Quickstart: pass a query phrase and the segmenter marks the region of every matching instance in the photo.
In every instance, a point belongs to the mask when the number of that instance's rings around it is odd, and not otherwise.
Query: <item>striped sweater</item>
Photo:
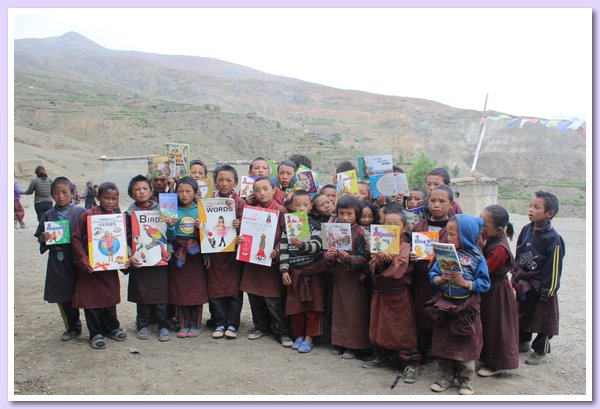
[[[31,181],[27,190],[22,194],[29,195],[35,192],[34,203],[53,202],[51,195],[51,190],[52,180],[49,178],[44,179],[37,177]]]
[[[296,247],[288,242],[287,234],[285,230],[282,233],[280,244],[280,262],[279,267],[281,273],[288,272],[291,265],[298,266],[305,266],[322,257],[321,223],[318,221],[309,217],[308,221],[311,237],[308,242],[304,242],[301,249]]]

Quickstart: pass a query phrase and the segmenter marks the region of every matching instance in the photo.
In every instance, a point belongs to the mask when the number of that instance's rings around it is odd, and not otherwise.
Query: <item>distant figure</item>
[[[27,190],[22,194],[29,195],[35,192],[34,201],[34,206],[37,216],[38,223],[41,219],[42,215],[53,207],[53,200],[51,196],[51,189],[52,181],[48,176],[45,170],[44,166],[39,165],[35,169],[36,178],[31,181]]]
[[[25,230],[26,226],[23,220],[25,214],[23,206],[20,202],[20,198],[24,191],[22,191],[18,185],[18,183],[15,179],[14,184],[14,217],[15,229],[19,227]]]
[[[84,205],[86,209],[89,209],[95,206],[96,206],[96,202],[97,192],[95,186],[92,186],[92,182],[88,181],[87,183],[86,181],[86,188],[84,192],[85,201],[85,205]]]

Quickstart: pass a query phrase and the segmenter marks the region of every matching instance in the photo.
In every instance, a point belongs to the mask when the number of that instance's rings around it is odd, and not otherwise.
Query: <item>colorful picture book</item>
[[[382,252],[392,254],[400,254],[400,241],[402,233],[400,226],[390,225],[382,225],[372,224],[370,231],[370,249],[371,253]]]
[[[306,211],[302,211],[300,212],[290,213],[286,213],[284,217],[286,227],[286,231],[288,239],[294,237],[300,240],[304,241],[308,241],[311,237],[308,221],[308,216]]]
[[[322,223],[322,233],[323,249],[349,250],[352,250],[352,242],[351,227],[349,223]]]
[[[439,242],[439,231],[431,231],[427,232],[412,232],[412,250],[417,256],[418,260],[430,260],[434,257],[433,243]]]
[[[358,178],[361,180],[366,180],[370,176],[382,174],[393,173],[393,162],[391,153],[386,155],[370,156],[361,156],[357,157],[358,167]]]
[[[167,259],[168,255],[166,233],[166,224],[160,220],[160,212],[157,210],[149,211],[132,211],[131,216],[132,255],[142,263],[142,267],[153,266],[163,266],[168,264]]]
[[[160,211],[161,221],[167,219],[178,220],[178,199],[176,193],[159,193],[159,207]]]
[[[175,169],[173,175],[176,178],[178,178],[189,175],[189,145],[187,144],[166,143],[164,146],[165,155],[169,156],[173,156],[175,160]]]
[[[269,172],[269,177],[276,177],[277,175],[277,165],[275,161],[276,160],[267,160],[267,164]]]
[[[228,198],[207,198],[198,200],[198,216],[200,223],[200,237],[201,253],[233,252],[236,248],[236,243],[237,233],[232,224],[236,217],[235,203],[234,199]]]
[[[240,235],[244,238],[238,247],[236,259],[245,262],[267,266],[271,266],[272,262],[271,253],[274,247],[275,237],[278,223],[279,211],[260,207],[249,206],[245,206],[243,212],[240,229]]]
[[[44,231],[50,233],[50,238],[46,241],[45,245],[53,245],[68,244],[71,242],[70,237],[70,228],[68,220],[61,220],[57,221],[48,221],[44,222]]]
[[[446,271],[463,273],[457,253],[454,244],[448,243],[438,243],[436,242],[432,244],[436,261],[438,265],[442,271]]]
[[[358,193],[358,183],[357,174],[355,170],[351,170],[337,174],[337,180],[336,189],[338,197],[350,194],[350,195]]]
[[[203,179],[197,180],[198,184],[197,199],[203,198],[211,198],[214,196],[214,192],[213,181],[211,178],[207,178]]]
[[[406,174],[402,173],[392,174],[394,173],[386,173],[388,174],[383,174],[371,176],[369,178],[373,196],[375,198],[381,195],[393,197],[401,193],[408,197],[409,189]]]
[[[240,197],[245,198],[249,196],[253,195],[254,191],[253,190],[254,181],[255,181],[253,177],[249,176],[241,176],[240,187]]]
[[[310,193],[317,193],[317,186],[312,170],[308,170],[306,171],[298,171],[296,174],[294,186],[294,190],[304,190]]]
[[[407,221],[407,227],[410,231],[411,230],[413,229],[415,224],[422,220],[424,217],[424,211],[423,206],[419,206],[419,207],[412,209],[407,209],[403,210],[404,215],[405,214]]]
[[[151,178],[156,178],[163,177],[167,178],[173,176],[176,165],[175,164],[175,160],[173,156],[163,155],[153,156],[148,157],[148,173]]]
[[[125,224],[123,214],[107,214],[105,215],[89,215],[87,219],[88,237],[88,249],[89,261],[94,271],[102,271],[119,269],[124,268],[128,259]]]

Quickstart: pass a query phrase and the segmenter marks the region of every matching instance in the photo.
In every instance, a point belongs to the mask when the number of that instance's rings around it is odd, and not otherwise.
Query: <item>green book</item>
[[[285,220],[286,230],[288,238],[295,237],[300,240],[304,241],[308,241],[311,237],[309,228],[307,212],[302,210],[301,212],[289,213],[285,214]]]
[[[46,240],[46,245],[70,244],[70,229],[68,220],[60,220],[58,221],[50,221],[44,222],[44,231],[50,233],[51,237],[47,242]]]

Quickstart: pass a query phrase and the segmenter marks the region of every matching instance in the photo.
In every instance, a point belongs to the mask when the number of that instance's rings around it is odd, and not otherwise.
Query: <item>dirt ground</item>
[[[235,340],[213,340],[207,330],[195,339],[177,339],[174,333],[170,342],[158,343],[156,329],[151,327],[152,337],[148,340],[138,340],[135,335],[135,305],[126,301],[127,277],[121,274],[122,301],[118,306],[118,317],[130,336],[123,342],[109,341],[106,350],[95,350],[89,347],[87,328],[77,340],[62,343],[60,336],[64,329],[57,306],[49,304],[42,299],[47,256],[39,254],[37,243],[34,237],[35,213],[27,197],[25,201],[27,229],[14,231],[15,266],[14,274],[14,399],[27,401],[27,395],[192,395],[188,399],[211,400],[210,395],[374,395],[357,397],[353,400],[378,400],[377,395],[389,395],[398,400],[426,400],[437,394],[429,389],[437,377],[437,364],[433,363],[420,368],[420,379],[414,384],[399,383],[395,389],[389,389],[396,372],[392,368],[363,369],[360,361],[343,359],[330,353],[327,345],[317,345],[310,354],[302,354],[280,346],[272,337],[251,341],[245,337],[252,326],[249,304],[245,299],[239,338]],[[547,364],[536,367],[523,364],[526,354],[521,354],[521,368],[491,378],[474,377],[473,386],[478,395],[586,395],[586,382],[591,383],[591,368],[586,369],[586,352],[591,353],[591,348],[586,348],[586,224],[584,219],[557,218],[554,224],[565,240],[567,246],[559,295],[561,318],[560,335],[552,340],[552,353]],[[512,220],[517,232],[528,222],[525,216],[513,215]],[[448,400],[456,397],[458,388],[451,388],[440,395]],[[166,396],[156,396],[157,400],[173,399]],[[208,312],[205,307],[204,321]]]

